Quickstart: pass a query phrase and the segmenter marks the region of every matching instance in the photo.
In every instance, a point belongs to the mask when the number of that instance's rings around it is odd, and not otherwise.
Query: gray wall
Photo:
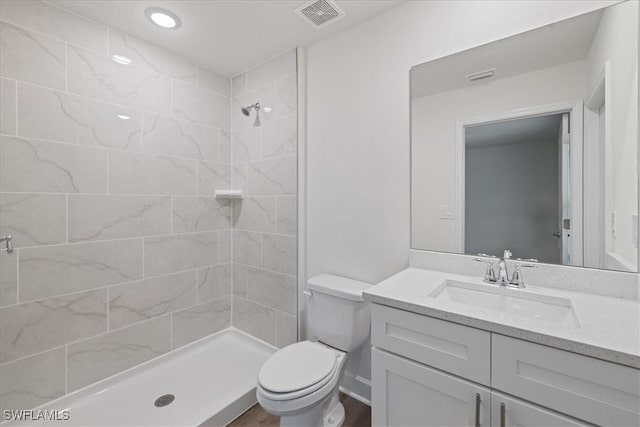
[[[14,235],[15,253],[2,255],[2,285],[0,289],[0,395],[3,410],[34,407],[231,325],[231,204],[212,198],[214,189],[231,187],[230,110],[230,80],[180,57],[42,2],[2,2],[0,13],[2,122],[0,187],[1,233]],[[122,66],[111,60],[111,54],[128,55],[134,63]],[[120,120],[115,115],[128,115],[130,120]]]
[[[505,249],[511,249],[514,257],[538,259],[543,262],[562,263],[562,258],[557,239],[551,235],[558,230],[559,191],[558,174],[558,142],[553,140],[479,147],[466,150],[465,169],[465,253],[471,254],[484,253],[500,256]]]

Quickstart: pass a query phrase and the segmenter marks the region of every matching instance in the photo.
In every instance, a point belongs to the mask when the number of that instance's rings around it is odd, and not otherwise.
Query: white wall
[[[425,2],[411,1],[361,25],[310,47],[308,51],[307,160],[307,275],[329,272],[375,283],[408,266],[410,228],[409,119],[409,68],[414,65],[596,9],[612,3],[603,1]],[[365,349],[363,354],[355,355],[348,369],[370,379],[370,364]]]
[[[413,222],[411,229],[412,247],[418,249],[460,252],[455,230],[456,220],[440,219],[440,206],[453,206],[456,218],[461,215],[461,208],[456,205],[455,173],[456,169],[456,130],[459,122],[514,110],[558,103],[572,102],[583,98],[587,80],[585,61],[576,61],[570,63],[494,81],[490,83],[435,94],[412,100],[412,184],[411,205]]]
[[[631,1],[605,11],[587,58],[589,82],[595,82],[606,60],[611,62],[611,93],[607,95],[612,104],[605,107],[611,116],[610,131],[610,144],[606,150],[605,181],[606,204],[604,217],[606,250],[613,258],[605,259],[607,268],[628,268],[634,271],[637,269],[637,248],[632,241],[632,215],[638,213],[637,161],[638,97],[638,30],[637,26],[639,2]],[[610,214],[616,212],[616,237],[612,238]]]

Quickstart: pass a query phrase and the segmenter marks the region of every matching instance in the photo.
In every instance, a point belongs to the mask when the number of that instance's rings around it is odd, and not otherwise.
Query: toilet
[[[372,285],[363,282],[323,273],[308,280],[307,301],[307,318],[309,330],[312,336],[317,337],[317,341],[302,341],[280,349],[267,360],[259,372],[257,391],[258,402],[267,412],[281,417],[280,422],[281,427],[340,427],[345,419],[345,410],[339,399],[339,385],[348,353],[358,349],[368,337],[370,328],[370,304],[364,301],[362,292]]]

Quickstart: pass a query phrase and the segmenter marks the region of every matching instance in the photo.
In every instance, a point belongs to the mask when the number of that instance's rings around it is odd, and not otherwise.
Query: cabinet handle
[[[480,411],[481,397],[479,393],[476,393],[475,406],[475,427],[480,427]]]
[[[500,403],[500,427],[506,427],[506,407],[504,403]]]

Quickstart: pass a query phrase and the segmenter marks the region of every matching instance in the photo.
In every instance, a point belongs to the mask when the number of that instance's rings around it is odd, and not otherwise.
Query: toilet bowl
[[[344,409],[339,400],[339,383],[346,358],[345,353],[328,347],[318,342],[304,341],[283,348],[274,354],[265,364],[260,372],[257,389],[257,400],[267,412],[281,417],[281,426],[313,427],[322,426],[340,426],[344,420]]]
[[[285,427],[340,427],[345,419],[345,410],[339,399],[339,386],[348,353],[360,347],[368,337],[370,325],[370,306],[363,300],[362,291],[372,285],[357,281],[332,275],[323,274],[310,279],[308,283],[307,300],[308,323],[311,335],[317,337],[318,341],[302,341],[283,348],[272,355],[264,364],[259,374],[257,389],[257,400],[268,413],[280,416],[280,426]]]

